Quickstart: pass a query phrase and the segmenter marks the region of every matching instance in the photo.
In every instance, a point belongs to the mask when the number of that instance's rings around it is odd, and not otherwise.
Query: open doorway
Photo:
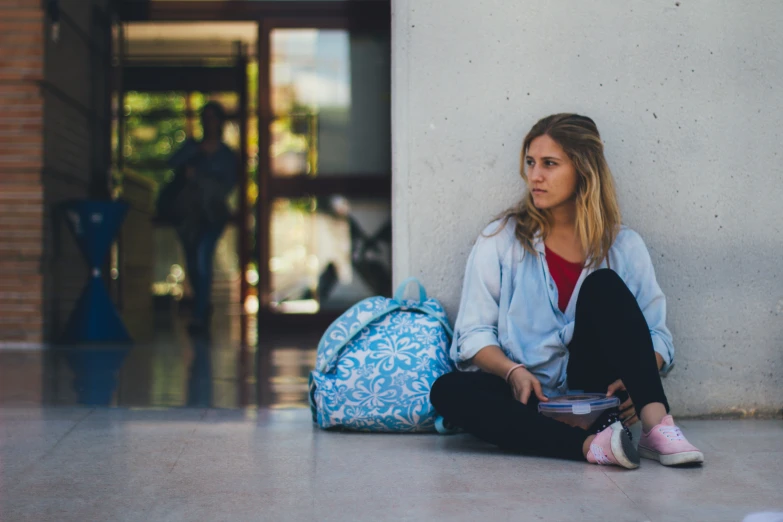
[[[209,102],[217,102],[225,111],[226,122],[223,140],[238,158],[237,188],[229,198],[229,224],[218,243],[215,256],[212,298],[213,307],[229,314],[234,320],[219,322],[231,329],[230,337],[246,344],[248,331],[244,306],[248,299],[252,278],[248,281],[247,273],[256,271],[251,258],[253,218],[248,209],[253,203],[257,165],[257,63],[255,59],[257,24],[229,22],[199,23],[172,23],[140,22],[125,25],[121,73],[119,84],[114,139],[116,170],[115,186],[120,190],[125,189],[126,181],[142,178],[153,183],[154,198],[176,175],[168,160],[189,140],[200,140],[203,133],[199,116],[202,108]],[[185,313],[192,309],[192,287],[184,254],[174,228],[163,220],[153,220],[152,240],[149,246],[153,259],[152,288],[157,308],[167,309],[173,306]]]

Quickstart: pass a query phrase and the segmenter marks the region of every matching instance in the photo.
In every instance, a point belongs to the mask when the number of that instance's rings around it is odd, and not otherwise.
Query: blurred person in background
[[[213,263],[217,244],[230,217],[227,199],[237,184],[238,157],[223,141],[223,134],[226,117],[223,107],[215,101],[210,101],[202,108],[201,117],[203,140],[188,139],[169,159],[169,165],[175,172],[175,179],[162,190],[158,203],[158,215],[175,225],[185,252],[187,276],[193,291],[193,309],[190,329],[191,333],[203,333],[209,330],[211,310],[211,294],[213,275]]]

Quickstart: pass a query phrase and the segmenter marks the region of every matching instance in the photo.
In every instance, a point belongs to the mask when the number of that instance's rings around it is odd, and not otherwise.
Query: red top
[[[564,259],[552,251],[547,247],[545,247],[546,258],[550,273],[556,284],[558,289],[558,306],[561,311],[564,312],[569,302],[582,271],[583,267],[582,263],[573,263]]]

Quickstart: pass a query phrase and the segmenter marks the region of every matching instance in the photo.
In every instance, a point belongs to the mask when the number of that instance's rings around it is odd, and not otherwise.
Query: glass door
[[[261,25],[259,39],[259,196],[257,200],[259,272],[259,339],[280,329],[299,328],[312,331],[321,329],[354,303],[371,295],[389,295],[391,291],[391,127],[390,104],[390,36],[388,30],[378,30],[378,23],[366,29],[346,18],[323,20],[269,20]]]

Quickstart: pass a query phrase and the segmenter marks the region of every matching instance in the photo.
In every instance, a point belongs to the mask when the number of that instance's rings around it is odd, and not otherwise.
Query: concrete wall
[[[780,148],[783,68],[783,34],[779,27],[783,5],[773,0],[750,2],[706,0],[585,1],[507,0],[393,0],[394,267],[396,280],[416,274],[455,316],[465,262],[475,236],[499,212],[521,197],[523,185],[518,175],[520,142],[536,119],[555,112],[574,111],[594,117],[605,141],[608,159],[617,180],[625,223],[640,232],[648,244],[661,285],[669,300],[669,322],[677,349],[677,365],[664,383],[676,414],[780,412],[783,405],[783,154]]]

